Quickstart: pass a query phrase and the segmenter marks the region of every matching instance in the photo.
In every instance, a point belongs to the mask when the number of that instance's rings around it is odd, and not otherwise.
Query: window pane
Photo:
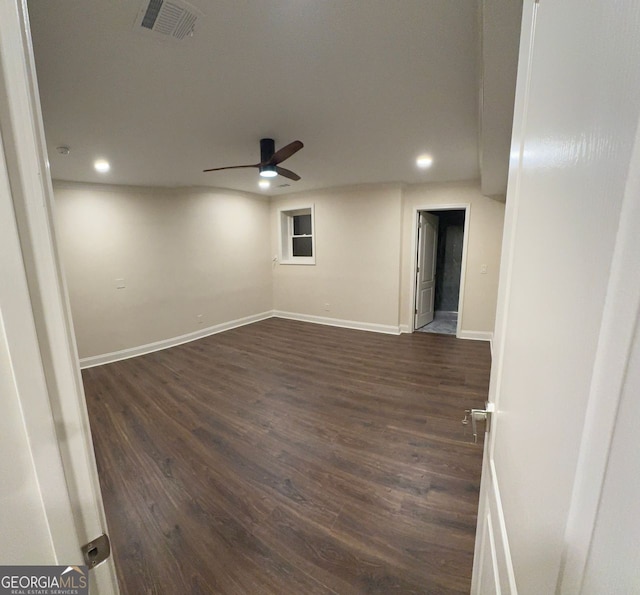
[[[311,235],[311,214],[306,214],[302,215],[295,215],[293,218],[293,229],[294,227],[293,235]]]
[[[298,237],[292,239],[293,243],[293,257],[309,257],[313,256],[312,251],[312,237]]]

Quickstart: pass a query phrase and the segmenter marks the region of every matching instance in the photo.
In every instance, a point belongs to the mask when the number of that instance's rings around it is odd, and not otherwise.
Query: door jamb
[[[409,306],[410,310],[409,333],[415,332],[416,284],[418,237],[419,212],[424,211],[440,211],[461,210],[465,210],[465,218],[463,234],[463,247],[460,278],[460,288],[458,304],[458,316],[456,334],[456,338],[460,337],[463,313],[464,295],[464,290],[466,274],[468,240],[471,203],[453,203],[447,204],[421,205],[414,207],[412,218],[413,222],[412,233],[412,266],[410,299]]]

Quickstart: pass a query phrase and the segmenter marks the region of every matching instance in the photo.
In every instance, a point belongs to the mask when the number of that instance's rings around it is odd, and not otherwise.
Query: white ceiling
[[[29,0],[31,26],[52,176],[57,179],[153,186],[205,185],[257,192],[257,170],[201,173],[206,168],[259,162],[259,138],[274,137],[277,148],[299,138],[306,147],[282,165],[303,177],[298,183],[278,176],[267,193],[272,194],[355,183],[449,181],[479,179],[479,10],[477,0],[196,0],[191,3],[204,13],[193,37],[177,43],[161,42],[135,32],[133,26],[142,2],[121,0]],[[415,168],[415,157],[424,152],[433,154],[434,166],[426,171]],[[98,156],[109,160],[113,169],[106,175],[97,174],[91,165]],[[54,148],[66,144],[72,149],[68,156],[59,155]],[[511,112],[505,127],[509,136]]]

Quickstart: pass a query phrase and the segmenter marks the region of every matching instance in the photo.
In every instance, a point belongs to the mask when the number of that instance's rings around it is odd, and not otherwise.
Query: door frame
[[[44,374],[48,400],[56,429],[57,441],[78,536],[79,543],[86,543],[107,532],[107,528],[81,375],[66,283],[57,249],[54,210],[54,200],[45,140],[26,0],[0,1],[0,120],[11,196],[20,242],[31,306]],[[97,593],[119,593],[112,556],[91,571],[91,589]]]
[[[412,269],[411,278],[409,310],[410,314],[409,331],[411,333],[415,332],[415,317],[417,284],[416,280],[418,261],[418,236],[419,214],[422,211],[440,211],[463,210],[465,213],[465,217],[463,233],[463,247],[460,278],[460,288],[458,304],[458,316],[456,332],[456,337],[460,338],[463,314],[464,294],[464,290],[466,274],[468,239],[471,203],[450,203],[446,204],[421,205],[413,207],[412,222]]]
[[[6,383],[14,390],[2,395],[9,410],[18,409],[19,413],[13,420],[11,440],[23,431],[24,441],[12,446],[15,450],[9,457],[21,462],[25,467],[16,465],[12,471],[34,479],[34,486],[26,481],[21,500],[11,500],[7,503],[9,512],[16,506],[15,518],[21,523],[33,523],[33,527],[21,526],[22,532],[29,532],[29,541],[37,540],[45,543],[36,543],[27,550],[42,556],[48,543],[53,559],[32,559],[31,563],[83,564],[75,529],[76,524],[67,488],[61,456],[54,446],[57,442],[56,429],[52,415],[27,283],[23,258],[13,205],[10,181],[7,169],[2,132],[0,127],[0,240],[0,266],[3,276],[0,286],[0,338],[2,355],[8,358]],[[44,515],[45,533],[39,518],[30,518],[38,507],[38,502]],[[16,549],[24,556],[26,549],[21,542]]]

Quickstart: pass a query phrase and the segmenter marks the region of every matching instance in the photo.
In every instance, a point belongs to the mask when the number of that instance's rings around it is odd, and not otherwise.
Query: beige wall
[[[301,193],[271,199],[272,256],[278,255],[278,209],[315,205],[315,233],[316,265],[290,265],[278,264],[274,267],[273,284],[273,302],[275,310],[387,326],[398,327],[398,317],[401,209],[401,185],[384,185],[376,184]]]
[[[463,310],[461,330],[470,333],[492,333],[494,328],[501,247],[505,204],[481,195],[477,182],[464,183],[432,184],[405,186],[403,193],[402,256],[401,291],[400,302],[400,324],[407,328],[411,322],[412,310],[412,281],[414,261],[413,255],[415,210],[422,207],[431,208],[438,206],[470,204],[466,272],[464,283]],[[487,264],[487,274],[480,274],[482,264]]]
[[[381,184],[329,189],[266,199],[258,195],[213,189],[159,189],[55,182],[54,189],[60,247],[67,278],[80,357],[85,358],[142,346],[273,310],[306,316],[352,321],[364,327],[390,331],[407,330],[410,322],[415,208],[470,204],[470,218],[462,325],[462,331],[480,336],[493,332],[504,209],[504,204],[480,195],[478,183],[405,186],[398,184]],[[315,209],[316,265],[285,265],[271,261],[278,252],[278,209],[313,205]],[[116,279],[124,278],[126,287],[118,290]],[[487,265],[487,274],[480,273],[482,263]]]
[[[368,185],[303,193],[273,199],[271,204],[272,252],[276,256],[278,247],[278,209],[314,205],[316,232],[316,265],[275,265],[273,278],[274,309],[292,313],[392,326],[408,330],[413,306],[412,291],[415,209],[419,207],[431,208],[450,205],[470,205],[466,275],[464,283],[462,329],[469,336],[476,334],[480,337],[493,332],[494,324],[504,212],[504,203],[482,196],[477,182],[462,183],[413,185]],[[480,274],[482,264],[487,265],[487,274]]]
[[[270,256],[269,204],[266,199],[257,195],[210,189],[157,189],[56,182],[54,188],[59,242],[68,285],[80,357],[94,356],[164,340],[225,322],[271,310],[272,282]],[[115,279],[125,278],[126,289],[116,289]]]

